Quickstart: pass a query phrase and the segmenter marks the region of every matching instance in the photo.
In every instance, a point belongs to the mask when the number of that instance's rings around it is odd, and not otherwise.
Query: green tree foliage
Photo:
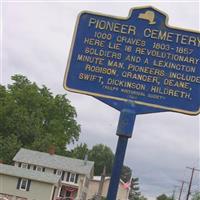
[[[53,95],[46,86],[38,87],[36,83],[30,82],[25,76],[19,75],[12,76],[13,83],[7,87],[0,85],[0,135],[2,144],[0,154],[0,158],[9,163],[16,152],[20,147],[28,148],[43,151],[47,151],[48,147],[52,144],[56,146],[56,153],[62,155],[66,155],[66,145],[79,139],[80,127],[75,120],[76,116],[76,112],[65,95],[59,95],[53,96]]]
[[[81,145],[77,145],[74,149],[69,152],[69,156],[80,159],[84,159],[85,155],[87,154],[89,155],[88,159],[95,162],[95,175],[101,176],[100,175],[102,174],[104,166],[106,166],[106,171],[108,176],[112,175],[111,174],[113,161],[114,161],[114,155],[112,151],[108,146],[102,144],[94,145],[92,149],[88,149],[88,148],[87,144],[79,144]],[[141,196],[141,194],[139,190],[139,179],[137,178],[131,178],[132,172],[132,170],[127,166],[123,166],[120,179],[121,178],[125,183],[130,181],[131,179],[130,192],[129,199],[132,200],[146,200],[148,199],[143,196]]]
[[[99,145],[92,146],[94,147],[90,150],[88,155],[88,159],[95,162],[94,169],[95,169],[94,172],[95,175],[101,175],[103,170],[104,166],[106,166],[106,171],[107,175],[111,175],[112,166],[114,158],[114,155],[111,149],[107,146],[102,144],[97,144]]]
[[[157,200],[171,200],[173,199],[165,194],[163,194],[159,195],[156,199]]]
[[[85,144],[80,143],[82,144],[78,145],[73,149],[69,152],[68,151],[68,156],[71,157],[79,159],[84,159],[85,157],[85,155],[89,155],[89,160],[95,161],[96,176],[97,175],[101,175],[103,171],[104,165],[106,166],[107,175],[109,175],[111,174],[113,159],[114,161],[114,155],[112,151],[108,146],[101,144],[96,145],[91,149],[88,148],[87,144],[83,143]],[[126,182],[130,181],[132,172],[130,168],[127,166],[123,166],[120,179],[121,178],[124,182]]]
[[[0,160],[1,160],[6,163],[10,163],[11,162],[11,158],[13,158],[21,146],[20,140],[19,142],[17,138],[15,135],[11,134],[12,135],[8,135],[5,139],[3,136],[0,136]]]
[[[200,200],[200,192],[197,192],[193,194],[192,199],[193,200]]]
[[[140,190],[139,185],[139,178],[132,178],[131,181],[130,190],[129,195],[129,199],[132,200],[140,200],[141,194],[139,190]]]
[[[130,181],[132,173],[132,169],[131,171],[130,167],[124,165],[122,169],[120,178],[125,182],[125,183]]]
[[[148,200],[146,197],[142,196],[141,197],[140,195],[139,200]]]
[[[68,156],[73,157],[71,158],[84,159],[86,155],[88,155],[89,150],[87,144],[83,143],[85,144],[80,143],[82,144],[78,145],[72,150],[68,153]]]

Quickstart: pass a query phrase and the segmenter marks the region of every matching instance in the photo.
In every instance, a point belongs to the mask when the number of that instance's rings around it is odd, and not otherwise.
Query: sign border
[[[106,98],[115,100],[122,101],[126,102],[128,99],[116,97],[90,92],[82,91],[84,90],[73,89],[67,86],[67,78],[70,66],[72,55],[73,47],[74,49],[75,40],[77,33],[78,25],[82,14],[91,14],[101,16],[103,16],[115,19],[123,20],[127,20],[131,17],[134,10],[149,8],[150,8],[162,14],[166,17],[165,22],[165,26],[169,28],[174,28],[172,29],[187,31],[196,33],[200,33],[200,31],[189,29],[180,28],[175,26],[172,26],[168,24],[169,18],[168,14],[158,9],[153,6],[141,6],[137,7],[131,8],[127,17],[122,17],[110,15],[103,14],[99,12],[88,11],[86,10],[79,13],[77,18],[76,21],[75,28],[73,34],[72,43],[71,43],[69,55],[66,68],[65,71],[63,86],[65,90],[72,92],[88,95]],[[178,109],[160,105],[150,103],[146,103],[141,101],[137,101],[133,100],[134,103],[136,104],[143,105],[151,107],[160,109],[164,109],[168,111],[174,111],[180,113],[191,115],[196,115],[200,114],[200,106],[198,111],[194,112],[181,109]]]

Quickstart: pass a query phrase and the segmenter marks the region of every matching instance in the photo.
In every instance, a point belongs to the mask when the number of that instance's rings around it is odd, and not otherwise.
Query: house
[[[58,190],[58,196],[61,200],[66,198],[70,200],[85,200],[87,195],[89,185],[89,181],[93,176],[94,166],[94,162],[89,161],[70,158],[64,156],[60,156],[56,155],[54,150],[50,149],[49,153],[40,152],[21,148],[18,152],[13,159],[14,165],[20,168],[27,169],[33,171],[37,171],[46,174],[50,174],[60,176],[61,180],[61,184]]]
[[[56,175],[52,174],[48,174],[37,171],[19,168],[14,166],[2,164],[0,164],[0,199],[7,200],[54,200],[58,195],[58,190],[60,186],[60,177]]]
[[[90,180],[88,193],[87,196],[87,200],[89,200],[93,198],[93,197],[99,193],[99,187],[100,189],[101,187],[99,196],[106,197],[107,195],[108,189],[110,182],[110,177],[106,177],[102,179],[102,177],[100,176],[94,176],[93,179]],[[129,188],[121,179],[118,187],[118,191],[116,200],[128,200],[129,192]]]

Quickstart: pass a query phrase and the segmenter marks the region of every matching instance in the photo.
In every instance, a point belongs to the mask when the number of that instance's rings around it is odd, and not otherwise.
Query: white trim
[[[54,188],[55,186],[53,184],[51,191],[50,200],[54,199],[53,198],[53,196]],[[54,195],[55,195],[55,194],[54,193]]]
[[[58,190],[58,192],[57,197],[61,197],[60,196],[62,185],[61,185]]]

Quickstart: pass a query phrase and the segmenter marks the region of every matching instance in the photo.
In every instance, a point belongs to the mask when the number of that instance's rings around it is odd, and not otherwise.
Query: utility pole
[[[188,200],[191,193],[191,188],[194,174],[195,171],[199,171],[200,173],[200,170],[193,167],[194,168],[189,167],[185,167],[187,168],[191,170],[192,170],[192,172],[189,184],[187,195],[186,200]]]
[[[181,196],[183,191],[184,184],[187,183],[185,181],[181,181],[181,187],[179,195],[178,200],[181,200]]]

